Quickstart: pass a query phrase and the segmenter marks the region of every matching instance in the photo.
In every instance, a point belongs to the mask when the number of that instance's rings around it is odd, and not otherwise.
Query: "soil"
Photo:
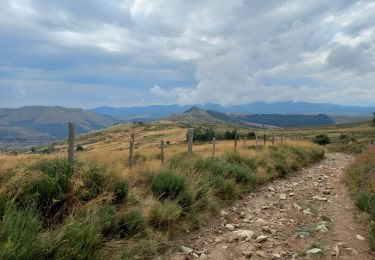
[[[206,226],[197,231],[191,233],[182,244],[182,251],[169,256],[168,259],[216,259],[306,259],[310,258],[323,259],[356,259],[360,260],[375,259],[369,252],[367,243],[364,239],[367,235],[366,226],[358,221],[355,216],[359,213],[348,194],[345,185],[342,181],[345,167],[353,160],[352,156],[337,153],[333,154],[326,154],[326,158],[314,165],[289,176],[284,179],[279,179],[264,185],[243,199],[220,211],[217,217],[213,217]]]

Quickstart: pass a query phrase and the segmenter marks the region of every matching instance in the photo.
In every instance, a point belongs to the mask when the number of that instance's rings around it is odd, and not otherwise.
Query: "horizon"
[[[0,107],[0,109],[18,109],[26,107],[58,107],[74,109],[80,109],[89,110],[103,108],[125,109],[136,108],[142,108],[154,106],[177,106],[182,107],[186,106],[191,108],[199,106],[204,106],[211,105],[220,106],[224,108],[232,107],[237,106],[243,106],[250,105],[258,103],[269,105],[281,103],[289,103],[293,104],[298,103],[304,103],[316,105],[329,105],[347,107],[369,108],[373,108],[375,106],[357,105],[352,105],[332,103],[319,103],[300,101],[295,101],[288,100],[284,101],[277,101],[273,102],[259,101],[255,101],[250,103],[234,105],[222,105],[214,103],[210,103],[190,104],[179,104],[175,103],[167,104],[156,104],[128,106],[118,106],[102,105],[91,107],[72,107],[60,105],[44,105],[34,104],[22,106],[12,107]]]
[[[256,102],[284,102],[290,100],[313,103],[332,103],[351,106],[375,106],[375,5],[373,1],[279,1],[267,2],[254,0],[181,2],[163,0],[153,1],[136,0],[84,1],[77,2],[73,1],[5,0],[1,9],[0,42],[0,103],[2,107],[20,107],[33,105],[93,108],[102,106],[121,107],[147,106],[152,104],[167,105],[171,104],[186,105],[212,103],[224,106],[241,105]]]

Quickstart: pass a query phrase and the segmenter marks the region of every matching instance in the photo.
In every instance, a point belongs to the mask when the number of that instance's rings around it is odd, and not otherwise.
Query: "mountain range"
[[[332,116],[370,117],[375,110],[375,107],[346,106],[326,103],[317,103],[299,102],[287,101],[285,102],[272,102],[274,103],[257,102],[243,105],[225,106],[210,103],[193,105],[155,105],[139,107],[125,107],[121,108],[111,107],[100,107],[89,110],[91,111],[100,114],[109,116],[127,121],[134,120],[144,121],[158,119],[170,116],[174,114],[181,113],[194,106],[204,110],[211,110],[223,113],[254,114],[326,114]]]
[[[215,104],[204,104],[195,106],[165,105],[155,105],[151,106],[123,108],[103,107],[87,110],[79,108],[68,108],[56,106],[51,107],[45,106],[29,106],[18,108],[0,108],[0,148],[5,146],[12,147],[37,145],[52,139],[61,139],[67,137],[67,122],[75,122],[77,134],[88,132],[110,126],[117,123],[129,121],[150,121],[164,118],[182,124],[197,124],[218,123],[237,126],[258,127],[295,127],[356,122],[369,120],[375,110],[375,107],[365,107],[343,106],[331,104],[317,104],[302,102],[280,102],[270,103],[258,102],[252,104],[233,106],[223,106]],[[7,140],[9,139],[34,139],[38,141],[24,142],[20,140]]]
[[[182,113],[170,116],[164,119],[183,125],[202,125],[219,123],[228,125],[249,127],[262,128],[264,127],[269,128],[282,127],[280,128],[301,127],[324,125],[330,125],[334,124],[334,120],[328,116],[323,114],[315,115],[296,115],[290,114],[286,115],[280,114],[253,114],[249,115],[245,114],[228,114],[210,110],[203,110],[197,107],[194,107]]]

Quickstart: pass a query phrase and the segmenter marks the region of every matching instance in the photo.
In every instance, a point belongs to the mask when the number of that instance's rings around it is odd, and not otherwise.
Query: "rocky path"
[[[356,259],[360,260],[373,259],[368,250],[367,244],[364,240],[366,233],[365,227],[359,224],[354,220],[355,208],[346,191],[345,185],[341,181],[343,170],[352,160],[351,156],[340,154],[327,154],[325,159],[319,163],[285,179],[281,179],[265,185],[232,206],[221,211],[208,225],[189,237],[182,248],[182,252],[170,257],[172,259],[250,259],[303,259],[307,258],[330,259]]]

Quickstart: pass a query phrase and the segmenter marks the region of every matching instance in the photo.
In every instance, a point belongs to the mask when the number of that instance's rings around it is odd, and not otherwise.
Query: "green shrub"
[[[164,229],[168,228],[180,218],[182,211],[182,209],[180,205],[175,202],[168,200],[167,200],[162,203],[158,203],[154,205],[151,209],[150,214],[150,224],[157,228]]]
[[[137,234],[144,233],[146,229],[146,222],[141,212],[138,208],[134,208],[129,211],[123,214],[118,217],[117,224],[119,232],[121,238],[133,236]]]
[[[80,152],[84,151],[84,147],[81,145],[77,145],[76,147],[76,151],[79,152]]]
[[[325,134],[320,134],[318,135],[317,135],[311,140],[315,143],[321,145],[325,145],[330,143],[330,138]]]
[[[253,170],[250,169],[237,164],[230,164],[226,169],[226,170],[229,174],[230,175],[234,177],[236,182],[246,184],[251,186],[255,186],[256,182],[256,178],[252,173]]]
[[[27,185],[23,187],[17,199],[22,205],[27,205],[34,204],[41,213],[43,217],[54,213],[65,201],[71,177],[73,175],[74,169],[73,164],[64,159],[54,159],[52,160],[43,160],[39,161],[30,167],[29,169],[39,174],[38,176],[30,181]]]
[[[64,203],[66,199],[66,188],[61,186],[61,181],[60,183],[58,178],[51,177],[47,175],[41,175],[34,179],[24,187],[19,196],[19,202],[23,205],[35,204],[38,209],[44,218],[45,217],[54,213],[54,208],[56,209]]]
[[[95,165],[91,165],[89,169],[85,174],[83,177],[83,185],[80,190],[80,196],[79,196],[82,201],[88,201],[96,197],[101,193],[103,192],[106,184],[106,177],[103,169]]]
[[[252,169],[256,169],[257,168],[257,164],[255,159],[253,158],[246,158],[242,157],[239,153],[235,152],[227,152],[224,157],[227,162],[233,164],[238,164],[246,166]]]
[[[218,158],[214,158],[212,157],[207,159],[201,158],[195,161],[194,166],[194,170],[198,172],[208,172],[209,174],[218,175],[224,175],[226,163],[221,160]]]
[[[224,177],[220,176],[210,176],[209,181],[210,185],[214,188],[215,195],[225,200],[233,200],[238,198],[240,193],[237,186],[233,181],[229,179],[225,179]]]
[[[97,221],[103,235],[103,236],[108,237],[113,237],[113,235],[117,232],[116,219],[116,209],[113,205],[105,204],[97,207],[93,212],[89,212],[89,214],[93,214],[97,216],[98,221]]]
[[[39,218],[35,209],[28,208],[18,211],[14,205],[8,205],[5,209],[3,216],[0,223],[0,259],[38,259],[41,253],[40,242],[38,235],[40,228]]]
[[[156,175],[151,185],[151,189],[156,197],[163,199],[174,199],[183,191],[187,188],[187,180],[185,176],[181,175],[178,174],[173,171],[169,170],[165,171],[163,171]]]
[[[127,181],[125,180],[120,179],[116,181],[114,185],[114,190],[113,203],[118,204],[123,203],[125,200],[128,194],[129,189],[129,185]]]
[[[5,212],[6,207],[7,207],[9,202],[7,196],[3,195],[5,194],[0,193],[0,219],[1,219]]]
[[[48,258],[59,259],[91,259],[95,258],[96,252],[102,240],[100,220],[97,215],[90,212],[90,214],[85,214],[75,217],[72,216],[66,219],[63,226],[51,234],[49,247],[48,250]]]
[[[372,218],[375,219],[375,194],[365,193],[366,192],[362,192],[358,194],[356,198],[356,206],[361,210],[369,213]]]

